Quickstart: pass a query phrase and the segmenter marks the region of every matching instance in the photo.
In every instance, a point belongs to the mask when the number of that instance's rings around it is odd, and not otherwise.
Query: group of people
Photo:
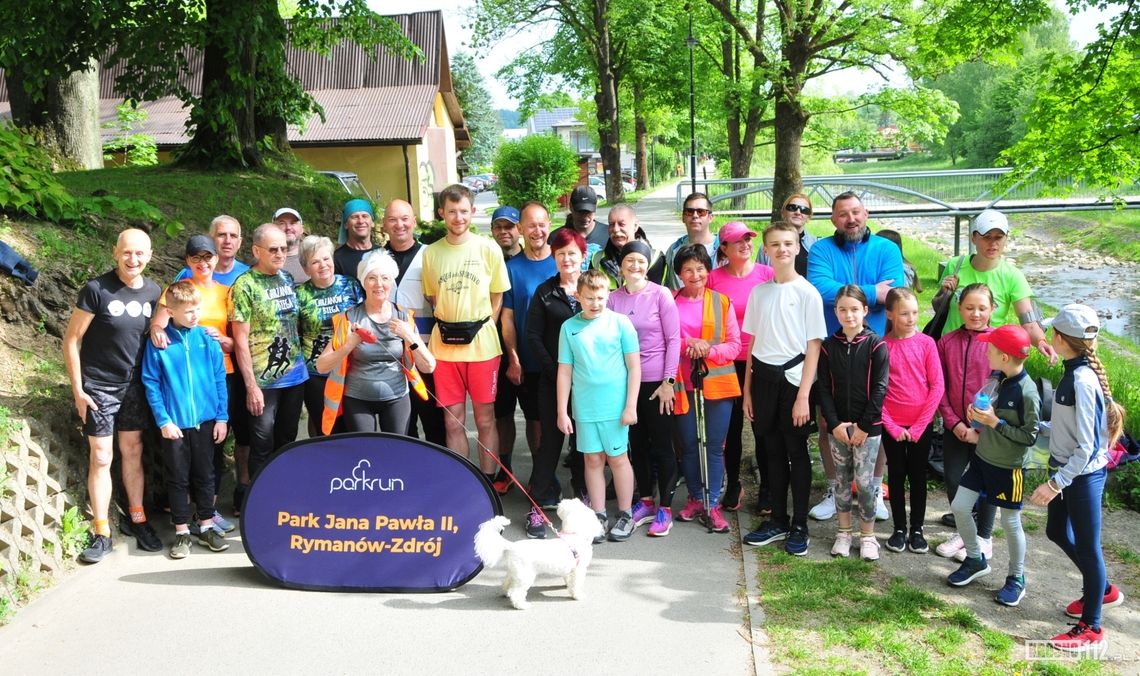
[[[499,207],[492,216],[491,239],[470,232],[475,197],[462,185],[452,185],[438,197],[446,235],[428,246],[416,240],[412,205],[396,199],[384,209],[379,247],[370,203],[352,199],[344,207],[338,248],[327,237],[305,236],[300,213],[285,207],[253,232],[252,267],[237,260],[242,227],[226,215],[186,243],[186,267],[165,291],[142,275],[151,254],[149,237],[136,229],[122,232],[115,247],[116,267],[82,289],[64,340],[65,359],[90,449],[89,490],[96,528],[82,560],[96,563],[112,548],[109,520],[111,443],[117,436],[130,511],[119,527],[148,552],[163,547],[144,510],[141,430],[154,423],[161,431],[176,558],[186,557],[194,539],[215,552],[229,547],[223,535],[234,527],[214,508],[224,467],[222,445],[233,430],[236,462],[235,516],[252,475],[297,434],[301,408],[308,407],[310,435],[379,430],[423,437],[466,457],[470,453],[465,418],[469,399],[476,429],[478,465],[500,495],[509,491],[516,405],[522,410],[533,469],[526,488],[535,501],[527,517],[527,537],[546,537],[548,510],[565,494],[556,474],[568,440],[571,493],[594,507],[608,540],[623,541],[645,524],[649,536],[667,537],[673,525],[674,491],[683,475],[689,497],[675,517],[728,533],[725,512],[740,509],[743,422],[751,424],[760,476],[760,527],[743,538],[751,546],[782,542],[786,552],[803,556],[809,547],[808,517],[839,520],[831,554],[848,557],[856,535],[862,559],[879,559],[875,520],[888,518],[880,487],[888,473],[893,533],[885,544],[890,551],[925,553],[926,470],[936,413],[942,418],[949,513],[941,518],[959,532],[935,550],[962,563],[947,581],[961,587],[990,572],[993,521],[998,506],[1009,547],[1009,573],[995,600],[1016,606],[1025,593],[1024,538],[1019,519],[1028,454],[1037,436],[1039,400],[1022,364],[1033,348],[1066,366],[1053,408],[1051,478],[1028,498],[1049,507],[1048,534],[1081,570],[1086,593],[1066,609],[1081,622],[1053,640],[1060,649],[1102,645],[1100,610],[1123,597],[1106,578],[1098,537],[1107,448],[1121,432],[1123,412],[1115,403],[1096,354],[1097,316],[1085,306],[1067,306],[1055,320],[1050,340],[1023,275],[1002,256],[1009,229],[1004,215],[986,210],[970,227],[975,254],[950,260],[939,286],[955,305],[938,342],[920,331],[915,272],[888,231],[871,234],[860,197],[843,192],[830,205],[834,236],[816,239],[805,228],[814,211],[808,195],[792,194],[761,236],[737,220],[711,232],[712,202],[704,193],[689,194],[681,209],[687,233],[662,251],[653,248],[630,204],[614,205],[604,225],[595,219],[597,199],[589,187],[574,189],[566,225],[551,231],[551,213],[539,202]],[[828,489],[821,503],[809,510],[811,474],[808,440],[817,430]],[[610,470],[616,518],[607,514],[606,465]]]

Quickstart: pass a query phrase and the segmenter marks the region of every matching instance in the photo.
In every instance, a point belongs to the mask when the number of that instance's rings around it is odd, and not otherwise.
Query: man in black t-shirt
[[[160,286],[142,276],[151,255],[151,243],[147,233],[131,228],[121,233],[114,249],[115,269],[89,282],[81,289],[63,340],[63,356],[72,388],[73,399],[89,443],[88,491],[95,528],[89,546],[80,554],[80,561],[98,563],[112,548],[109,514],[112,491],[111,467],[115,437],[118,441],[123,482],[128,496],[130,519],[120,521],[120,532],[136,537],[140,550],[159,551],[163,545],[146,518],[144,507],[144,476],[142,464],[142,430],[149,426],[151,413],[142,387],[139,368],[150,320],[161,292]]]
[[[371,202],[363,199],[352,199],[345,203],[342,212],[342,221],[339,239],[341,244],[333,253],[335,273],[358,280],[358,266],[367,254],[379,247],[373,242],[374,212]]]

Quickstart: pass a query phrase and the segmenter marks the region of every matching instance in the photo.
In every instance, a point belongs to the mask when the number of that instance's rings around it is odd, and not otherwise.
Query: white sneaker
[[[851,532],[838,532],[835,539],[833,546],[830,552],[832,556],[843,557],[845,558],[849,556],[852,541]]]
[[[875,515],[876,521],[886,521],[889,517],[888,507],[885,504],[882,492],[881,484],[875,487],[876,500]]]
[[[865,561],[877,561],[879,558],[879,545],[874,535],[863,535],[861,538],[861,558]]]
[[[950,539],[936,547],[935,551],[937,555],[947,558],[952,558],[958,551],[964,551],[964,542],[960,534],[955,532]]]
[[[836,515],[836,510],[834,492],[834,488],[829,486],[828,490],[822,500],[809,511],[809,515],[813,520],[824,521],[832,519]]]
[[[979,536],[978,540],[981,552],[985,556],[986,560],[992,560],[993,549],[992,538],[980,538]],[[967,553],[965,546],[963,546],[959,551],[955,552],[953,557],[956,561],[961,562],[965,560]]]

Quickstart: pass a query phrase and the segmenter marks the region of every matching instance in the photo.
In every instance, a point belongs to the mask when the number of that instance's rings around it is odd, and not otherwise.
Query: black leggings
[[[536,500],[544,500],[552,495],[556,486],[556,474],[565,436],[557,427],[556,388],[555,382],[546,377],[541,378],[538,391],[539,414],[542,432],[538,451],[535,455],[531,479],[531,492]],[[570,464],[573,497],[577,497],[580,492],[585,490],[584,473],[584,459],[582,454],[571,451]],[[571,407],[570,415],[573,416]]]
[[[629,430],[630,457],[640,498],[653,498],[653,477],[656,476],[660,507],[671,507],[676,483],[677,462],[672,443],[672,415],[660,413],[660,400],[648,398],[660,387],[660,381],[641,382],[637,402],[637,423]]]
[[[925,517],[927,494],[926,477],[931,443],[932,431],[929,425],[918,441],[897,441],[884,431],[882,442],[886,453],[891,512],[894,523],[894,529],[906,532],[905,491],[906,481],[910,486],[910,519],[912,531],[921,530]]]
[[[379,431],[403,435],[406,433],[411,412],[411,404],[407,393],[402,397],[387,401],[369,401],[343,396],[343,416],[347,432],[377,432],[377,422],[379,422]]]
[[[736,397],[733,402],[724,450],[724,457],[726,477],[726,495],[738,493],[740,485],[740,472],[743,454],[742,435],[744,424],[742,397]],[[767,457],[761,437],[756,439],[754,434],[756,460],[762,479],[767,479]],[[738,360],[734,362],[738,381],[743,392],[745,373],[749,366],[749,361]],[[760,488],[762,497],[766,494],[768,486],[762,480]]]
[[[959,482],[967,466],[976,456],[976,445],[966,443],[958,439],[951,430],[946,430],[943,436],[944,477],[949,501],[952,503],[957,491]],[[986,539],[991,538],[997,507],[980,498],[975,505],[975,520],[977,524],[978,536]]]

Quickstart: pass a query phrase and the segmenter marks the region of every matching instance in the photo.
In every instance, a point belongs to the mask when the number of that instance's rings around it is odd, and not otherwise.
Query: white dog
[[[556,538],[514,541],[509,541],[502,536],[502,529],[511,522],[505,516],[498,516],[480,525],[474,540],[476,555],[489,567],[493,567],[505,558],[507,575],[502,588],[515,609],[526,609],[531,605],[525,600],[529,589],[533,585],[538,574],[558,575],[564,578],[571,598],[578,600],[583,598],[584,577],[592,558],[592,543],[595,537],[604,534],[604,529],[593,511],[578,499],[560,501],[557,510],[563,529]]]

